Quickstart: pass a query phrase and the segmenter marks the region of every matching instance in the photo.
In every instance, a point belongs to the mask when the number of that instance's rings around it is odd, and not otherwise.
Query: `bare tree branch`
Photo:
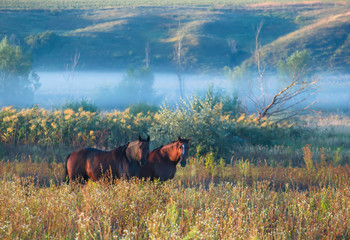
[[[306,62],[300,61],[304,64],[292,63],[295,58],[291,59],[292,65],[290,73],[290,82],[270,98],[267,93],[267,80],[264,75],[265,71],[265,66],[262,60],[261,51],[261,45],[259,39],[262,27],[262,22],[257,28],[255,38],[255,49],[253,54],[256,66],[257,66],[258,77],[254,81],[255,84],[250,83],[249,89],[252,96],[249,98],[255,106],[258,116],[258,121],[265,117],[281,115],[289,116],[308,109],[312,104],[306,108],[294,110],[296,107],[306,101],[308,97],[314,94],[316,89],[315,85],[319,81],[315,79],[309,82],[306,78]],[[252,88],[253,85],[256,85],[261,97],[257,97]],[[310,95],[304,96],[307,92]],[[299,96],[303,96],[300,100]]]

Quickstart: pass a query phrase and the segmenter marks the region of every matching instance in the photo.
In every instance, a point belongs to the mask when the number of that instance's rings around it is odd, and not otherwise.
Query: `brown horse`
[[[188,155],[189,143],[190,139],[182,139],[179,137],[177,141],[172,142],[164,146],[157,148],[150,152],[145,165],[141,168],[140,173],[140,178],[149,178],[153,181],[155,179],[160,179],[160,181],[165,181],[173,178],[176,172],[176,166],[179,161],[182,167],[186,167],[186,159]]]
[[[90,178],[94,181],[100,179],[102,175],[107,173],[111,174],[113,178],[119,178],[124,177],[127,179],[134,176],[138,176],[139,174],[140,167],[144,165],[149,152],[149,143],[150,139],[149,136],[145,141],[141,137],[137,140],[118,147],[111,151],[104,151],[93,148],[87,148],[76,151],[68,155],[65,168],[66,175],[65,179],[68,181],[77,179],[86,181]],[[68,175],[69,179],[66,179]]]

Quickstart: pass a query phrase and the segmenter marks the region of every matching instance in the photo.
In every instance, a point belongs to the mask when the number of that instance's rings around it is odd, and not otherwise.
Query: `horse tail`
[[[69,184],[69,179],[67,165],[68,160],[71,154],[69,154],[66,159],[64,166],[64,173],[65,171],[64,176],[64,182],[67,184]]]

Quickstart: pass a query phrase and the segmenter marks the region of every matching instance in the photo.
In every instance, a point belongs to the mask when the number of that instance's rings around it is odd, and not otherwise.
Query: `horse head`
[[[145,165],[149,152],[149,148],[150,136],[148,136],[146,140],[143,140],[140,135],[138,141],[139,141],[138,156],[140,160],[140,165],[141,167]]]
[[[190,138],[186,139],[181,139],[180,135],[178,138],[178,142],[177,140],[176,145],[177,152],[180,156],[180,163],[182,167],[185,167],[186,165],[186,161],[188,154],[189,144]]]
[[[137,161],[141,167],[145,164],[149,153],[149,145],[150,139],[149,135],[148,138],[144,140],[139,136],[138,140],[131,142],[130,142],[126,151],[128,158],[132,160]]]

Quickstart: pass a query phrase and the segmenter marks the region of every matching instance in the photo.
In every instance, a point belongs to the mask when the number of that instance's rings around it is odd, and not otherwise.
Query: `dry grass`
[[[328,184],[312,184],[319,174],[311,174],[304,168],[291,168],[287,169],[248,165],[245,172],[240,164],[217,167],[214,176],[208,166],[193,159],[191,164],[179,171],[175,179],[162,184],[155,182],[146,182],[138,180],[127,181],[119,180],[112,184],[105,180],[96,183],[90,182],[85,185],[55,185],[51,175],[51,186],[45,187],[36,184],[35,177],[24,178],[17,175],[2,177],[10,175],[11,169],[4,169],[4,164],[0,165],[2,191],[0,193],[0,238],[5,239],[79,238],[120,239],[289,239],[348,239],[350,231],[350,188],[349,167],[339,167],[325,166],[317,170],[321,173],[320,179],[328,181]],[[297,181],[305,183],[308,188],[301,192],[297,185]],[[276,188],[272,187],[279,181],[284,187]],[[27,169],[32,163],[23,163]],[[46,165],[35,165],[40,168]],[[47,165],[49,169],[56,167]]]

